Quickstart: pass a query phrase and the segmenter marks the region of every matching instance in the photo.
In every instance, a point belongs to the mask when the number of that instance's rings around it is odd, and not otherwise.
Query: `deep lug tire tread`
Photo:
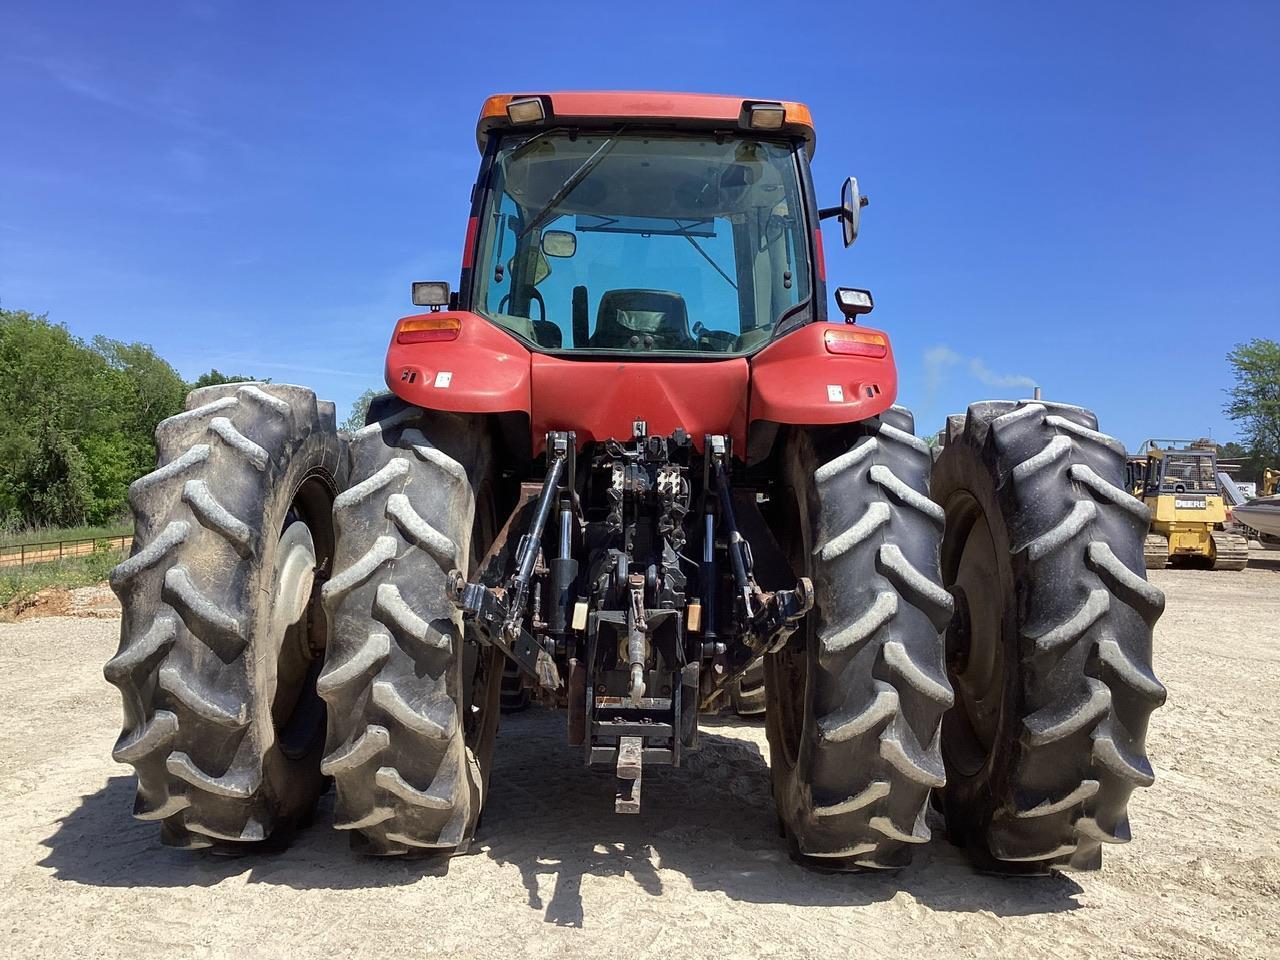
[[[1098,866],[1101,844],[1125,842],[1131,837],[1126,805],[1134,788],[1151,785],[1154,776],[1144,748],[1149,715],[1165,701],[1165,690],[1151,669],[1152,627],[1165,606],[1162,593],[1146,581],[1144,556],[1149,520],[1147,507],[1123,491],[1124,453],[1121,444],[1097,431],[1096,417],[1082,408],[1037,401],[975,403],[963,419],[952,417],[950,435],[935,469],[935,494],[943,505],[954,492],[985,485],[977,499],[990,505],[988,520],[1007,532],[1013,590],[1005,630],[1013,629],[1018,669],[1012,702],[1021,705],[1017,716],[1008,716],[988,764],[966,787],[954,770],[942,799],[950,833],[985,866],[1037,873],[1058,866]]]
[[[326,665],[316,686],[330,707],[324,771],[334,777],[337,793],[334,826],[351,832],[352,847],[363,854],[390,855],[465,849],[483,801],[458,713],[461,696],[462,625],[460,614],[445,595],[446,576],[454,568],[467,572],[478,488],[489,468],[488,439],[470,420],[390,402],[379,406],[376,420],[355,433],[350,441],[351,485],[335,502],[336,572],[323,594],[331,628]]]
[[[130,485],[129,498],[136,524],[133,554],[114,569],[109,582],[122,604],[121,641],[116,655],[104,666],[104,677],[121,690],[125,723],[112,757],[135,767],[138,783],[135,816],[162,821],[161,839],[173,846],[232,852],[274,836],[284,838],[309,816],[324,782],[315,763],[283,756],[277,743],[267,683],[254,652],[257,635],[266,630],[270,606],[261,602],[260,583],[272,555],[290,486],[301,473],[323,477],[333,493],[342,482],[343,458],[331,405],[319,403],[309,389],[285,385],[232,383],[195,390],[187,399],[187,409],[157,425],[158,468]]]
[[[766,697],[763,662],[757,659],[747,669],[730,687],[730,705],[736,715],[745,719],[757,719],[765,714],[766,708]]]
[[[807,434],[797,434],[786,455],[791,485],[807,497],[816,606],[808,659],[808,692],[795,766],[774,760],[774,792],[793,853],[826,869],[893,869],[907,864],[911,850],[931,837],[925,818],[930,791],[944,782],[938,730],[952,696],[944,668],[941,633],[951,616],[952,600],[940,585],[939,552],[944,514],[929,496],[932,450],[914,435],[912,414],[899,407],[858,426],[856,439],[838,452],[820,449]],[[771,692],[768,718],[772,757],[780,758],[782,749]]]

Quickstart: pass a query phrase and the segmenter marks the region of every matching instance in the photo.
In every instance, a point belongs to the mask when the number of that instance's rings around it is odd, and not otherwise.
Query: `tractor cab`
[[[877,415],[893,405],[898,380],[888,334],[855,324],[874,307],[870,292],[850,287],[834,291],[838,314],[829,324],[820,221],[837,219],[846,245],[855,242],[864,201],[853,178],[845,180],[837,206],[819,208],[809,166],[816,138],[808,109],[799,103],[689,94],[559,92],[535,95],[498,95],[485,101],[476,130],[482,158],[474,188],[457,291],[440,281],[414,284],[414,302],[433,311],[400,320],[387,356],[386,382],[402,398],[425,408],[500,414],[530,460],[542,456],[550,432],[571,431],[577,446],[634,436],[639,422],[648,434],[668,437],[681,428],[701,454],[706,436],[728,437],[733,461],[763,459],[780,425],[853,422]]]
[[[478,314],[517,338],[530,350],[560,356],[726,357],[750,355],[796,327],[825,318],[825,285],[819,219],[831,215],[844,221],[846,243],[854,242],[862,199],[850,178],[839,206],[819,210],[808,174],[815,136],[808,110],[801,104],[711,96],[559,93],[537,96],[494,96],[485,103],[477,130],[482,156],[456,308]],[[869,295],[850,304],[857,314],[870,310]]]

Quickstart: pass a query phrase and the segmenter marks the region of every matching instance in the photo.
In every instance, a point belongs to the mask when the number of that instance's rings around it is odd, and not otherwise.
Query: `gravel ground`
[[[1280,554],[1258,554],[1245,573],[1166,571],[1152,577],[1168,594],[1168,610],[1157,630],[1157,671],[1169,688],[1170,703],[1155,716],[1148,744],[1159,781],[1131,804],[1135,842],[1108,850],[1102,871],[1030,881],[977,876],[941,836],[940,824],[912,867],[894,876],[822,876],[794,867],[776,837],[767,781],[765,739],[761,725],[712,721],[687,769],[646,774],[644,811],[638,818],[612,815],[612,780],[583,770],[564,746],[560,717],[537,709],[504,720],[488,807],[473,854],[440,864],[354,858],[344,836],[330,830],[327,798],[318,823],[283,855],[222,859],[162,849],[154,826],[131,820],[132,779],[108,757],[120,721],[118,696],[101,678],[101,665],[115,650],[118,620],[56,618],[0,625],[0,953],[5,956],[475,956],[578,957],[606,951],[628,956],[1104,957],[1280,957],[1280,765],[1275,744],[1280,708]]]

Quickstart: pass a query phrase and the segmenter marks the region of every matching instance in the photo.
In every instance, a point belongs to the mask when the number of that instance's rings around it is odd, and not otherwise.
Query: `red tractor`
[[[862,201],[851,178],[837,207],[819,208],[809,170],[816,139],[808,110],[796,103],[700,95],[580,92],[490,97],[476,131],[482,155],[456,292],[443,282],[413,284],[413,302],[430,309],[397,322],[386,357],[387,393],[371,405],[366,426],[349,436],[335,430],[334,407],[295,385],[229,384],[199,389],[157,432],[159,467],[130,488],[137,526],[134,551],[111,578],[124,606],[121,646],[105,673],[122,691],[126,722],[113,756],[137,769],[136,817],[158,821],[165,843],[226,853],[288,841],[333,780],[337,823],[360,852],[390,855],[465,851],[484,805],[505,670],[566,714],[566,742],[581,762],[610,772],[600,783],[622,813],[639,812],[644,771],[679,764],[698,743],[699,712],[762,663],[774,800],[793,856],[828,869],[897,868],[926,840],[931,797],[951,835],[984,868],[1028,872],[1099,865],[1101,844],[1128,840],[1128,794],[1154,779],[1143,748],[1149,714],[1166,696],[1151,668],[1151,633],[1164,599],[1144,578],[1145,508],[1123,490],[1125,453],[1083,408],[1039,401],[977,403],[949,422],[940,448],[920,439],[900,406],[890,337],[858,322],[874,305],[867,290],[837,288],[838,317],[829,317],[820,220],[838,218],[846,246],[856,238]]]

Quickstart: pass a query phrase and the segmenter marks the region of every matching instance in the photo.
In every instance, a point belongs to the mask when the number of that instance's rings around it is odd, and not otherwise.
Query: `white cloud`
[[[932,397],[940,388],[946,377],[947,370],[955,365],[963,363],[965,358],[946,345],[935,345],[926,351],[924,358],[925,384],[928,395]]]
[[[46,71],[52,79],[68,91],[96,102],[123,109],[131,109],[130,105],[97,77],[87,64],[56,57],[23,57],[23,61],[37,65]]]
[[[974,378],[987,385],[999,388],[1012,388],[1023,387],[1031,389],[1038,385],[1036,380],[1023,374],[1002,374],[991,371],[981,359],[976,357],[969,360],[969,371]]]
[[[1024,388],[1030,390],[1037,386],[1038,382],[1028,375],[1017,373],[1001,373],[992,370],[982,358],[965,356],[945,344],[939,344],[928,349],[923,358],[926,399],[926,406],[931,406],[951,370],[957,367],[964,367],[972,378],[990,387],[1002,389]]]

